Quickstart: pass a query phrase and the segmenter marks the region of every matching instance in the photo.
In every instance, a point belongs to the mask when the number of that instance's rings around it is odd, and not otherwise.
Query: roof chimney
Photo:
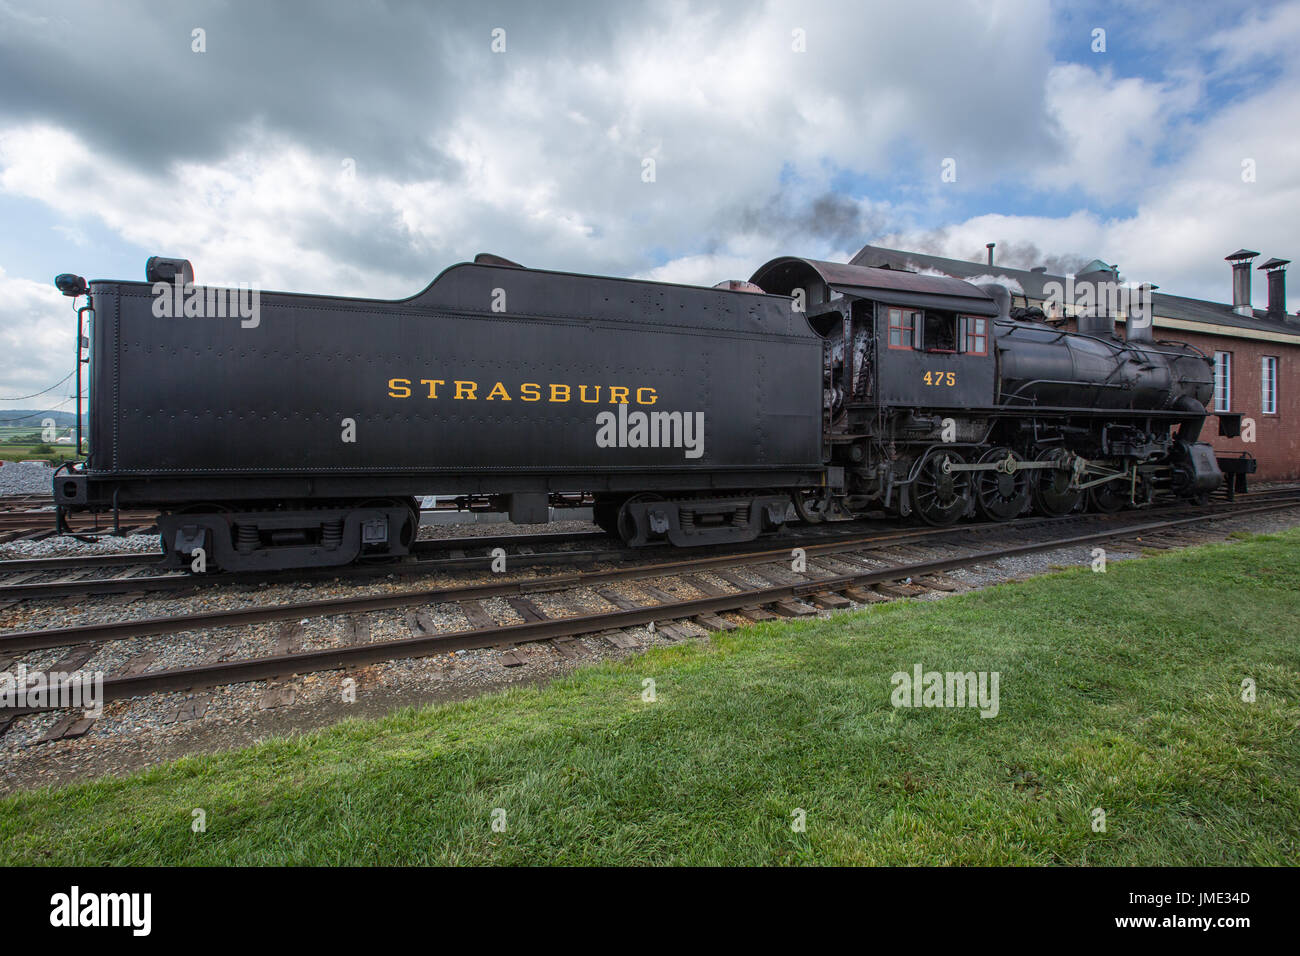
[[[1253,317],[1251,290],[1251,261],[1260,254],[1254,251],[1240,249],[1224,258],[1232,263],[1233,272],[1233,311],[1245,317]]]
[[[1280,319],[1289,319],[1286,313],[1285,268],[1291,260],[1283,260],[1275,257],[1262,264],[1258,269],[1266,272],[1268,283],[1268,300],[1267,313],[1269,318]]]
[[[995,242],[990,242],[985,244],[988,251],[988,257],[987,261],[988,267],[992,268],[994,264],[994,255],[993,251],[995,246]]]

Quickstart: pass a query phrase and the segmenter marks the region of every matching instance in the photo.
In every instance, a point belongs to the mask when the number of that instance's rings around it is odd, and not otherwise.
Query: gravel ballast
[[[51,494],[53,469],[47,462],[7,462],[0,466],[0,495]]]

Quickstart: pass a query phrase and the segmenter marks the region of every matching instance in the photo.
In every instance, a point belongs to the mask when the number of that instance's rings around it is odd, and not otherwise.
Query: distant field
[[[20,426],[4,425],[0,427],[0,461],[12,462],[25,460],[42,459],[57,462],[75,458],[75,445],[41,441],[40,424]],[[67,428],[58,428],[57,437],[67,434]],[[36,450],[45,445],[41,451]],[[14,439],[28,439],[19,441]]]
[[[0,861],[9,864],[299,863],[824,864],[1296,864],[1300,846],[1300,531],[1112,564],[1105,575],[1081,569],[932,602],[899,602],[825,620],[759,626],[585,670],[554,684],[360,722],[216,756],[189,758],[124,779],[0,800]],[[985,720],[973,709],[895,709],[891,674],[924,670],[998,672],[999,713]],[[206,811],[206,833],[190,831],[195,807]],[[656,702],[642,700],[646,678],[655,680]],[[1255,683],[1256,700],[1242,700],[1246,678]]]
[[[76,457],[74,446],[69,445],[61,446],[51,446],[53,450],[48,452],[43,451],[38,454],[35,450],[37,445],[13,445],[0,443],[0,460],[10,462],[39,459],[45,460],[62,461]]]

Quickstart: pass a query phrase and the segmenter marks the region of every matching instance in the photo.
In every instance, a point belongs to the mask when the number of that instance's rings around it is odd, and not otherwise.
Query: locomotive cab
[[[994,391],[994,364],[990,353],[991,317],[965,314],[957,310],[921,309],[878,303],[876,307],[876,334],[882,356],[878,401],[958,409],[985,406],[992,402]]]

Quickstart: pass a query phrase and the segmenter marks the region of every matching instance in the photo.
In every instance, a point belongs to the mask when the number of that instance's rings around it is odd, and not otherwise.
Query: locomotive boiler
[[[1009,290],[998,284],[979,286],[953,278],[784,257],[759,268],[752,281],[768,292],[805,301],[810,325],[825,339],[823,431],[830,493],[798,495],[794,502],[807,521],[877,507],[942,526],[970,514],[1004,521],[1030,510],[1060,516],[1084,504],[1103,512],[1148,504],[1159,491],[1183,497],[1204,497],[1223,481],[1210,446],[1198,440],[1213,387],[1212,364],[1201,351],[1181,343],[1152,341],[1150,324],[1133,323],[1125,340],[1118,339],[1113,315],[1082,315],[1075,333],[1050,324],[1040,309],[1011,309]]]
[[[1005,521],[1031,511],[1056,516],[1084,506],[1103,511],[1147,505],[1156,495],[1204,497],[1222,480],[1214,456],[1198,438],[1212,386],[1211,365],[1198,350],[1137,332],[1118,339],[1112,318],[1084,316],[1076,333],[1055,327],[1035,310],[1011,310],[1007,290],[949,278],[786,257],[765,264],[749,279],[709,288],[530,269],[487,255],[448,268],[415,297],[392,301],[199,287],[187,260],[150,258],[145,282],[56,280],[90,323],[77,355],[89,371],[89,454],[54,477],[57,512],[157,507],[165,560],[180,567],[201,553],[210,568],[249,570],[342,564],[408,554],[419,527],[419,495],[455,496],[460,507],[508,512],[514,522],[545,522],[552,509],[591,504],[597,524],[634,547],[660,541],[684,546],[750,540],[797,517],[814,522],[885,513],[943,525],[970,515]]]

